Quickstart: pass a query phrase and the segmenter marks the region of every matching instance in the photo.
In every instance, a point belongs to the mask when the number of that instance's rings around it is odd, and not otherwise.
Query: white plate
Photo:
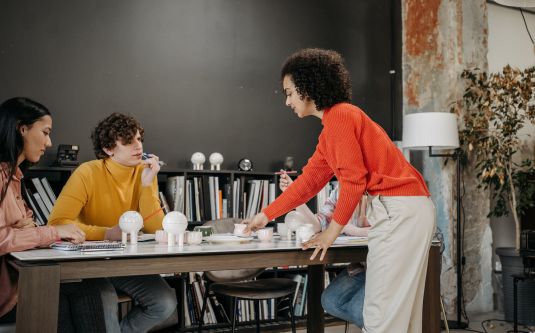
[[[254,237],[240,237],[232,235],[228,235],[224,234],[225,235],[212,234],[211,236],[203,238],[205,239],[203,240],[213,243],[245,243],[249,242],[254,239],[252,238]]]

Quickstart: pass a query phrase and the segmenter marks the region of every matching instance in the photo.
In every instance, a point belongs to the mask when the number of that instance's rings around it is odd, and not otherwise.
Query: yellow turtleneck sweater
[[[141,183],[141,175],[144,165],[133,167],[124,166],[110,159],[85,162],[75,170],[62,190],[54,206],[49,218],[49,225],[57,225],[75,223],[85,232],[87,240],[103,240],[108,229],[117,225],[120,217],[124,212],[130,210],[137,211],[145,218],[151,216],[148,220],[144,221],[144,231],[150,233],[162,228],[163,211],[154,214],[160,207],[158,195],[158,186],[156,176],[151,186],[143,187]]]

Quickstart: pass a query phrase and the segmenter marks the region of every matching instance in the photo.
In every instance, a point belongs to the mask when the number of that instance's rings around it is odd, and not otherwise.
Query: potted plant
[[[477,69],[463,71],[462,76],[466,83],[463,99],[464,109],[460,131],[461,144],[467,158],[467,163],[473,163],[480,187],[491,191],[492,203],[488,217],[499,217],[511,214],[515,224],[515,248],[496,249],[502,263],[506,320],[512,320],[512,292],[513,288],[511,274],[522,272],[522,262],[517,252],[520,246],[521,223],[520,216],[528,209],[534,206],[535,180],[535,167],[533,157],[524,157],[520,152],[522,144],[521,131],[528,123],[535,124],[535,66],[521,71],[506,65],[501,72],[489,74]],[[525,324],[535,324],[535,310],[531,304],[532,309],[519,310],[519,321]],[[524,285],[533,290],[524,290],[518,293],[535,295],[535,282],[532,286]],[[519,306],[524,302],[519,298]]]

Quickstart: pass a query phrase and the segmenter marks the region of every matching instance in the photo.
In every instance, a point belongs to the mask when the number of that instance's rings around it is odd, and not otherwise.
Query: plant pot
[[[500,258],[502,266],[502,275],[504,299],[504,312],[506,321],[512,322],[514,318],[514,288],[512,274],[523,274],[523,265],[522,260],[515,248],[507,247],[496,248],[496,253]],[[535,325],[535,280],[519,281],[518,284],[518,323],[525,325]]]

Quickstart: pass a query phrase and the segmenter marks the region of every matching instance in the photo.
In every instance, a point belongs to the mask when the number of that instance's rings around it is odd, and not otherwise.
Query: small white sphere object
[[[193,154],[191,158],[191,162],[196,165],[199,164],[203,164],[206,160],[206,158],[204,154],[200,152],[197,152]]]
[[[177,211],[172,211],[167,213],[164,218],[162,223],[164,230],[168,233],[175,235],[183,233],[187,228],[188,224],[186,216],[182,213]]]
[[[119,219],[119,225],[122,231],[126,233],[130,233],[139,231],[143,226],[143,219],[141,215],[136,211],[127,211],[121,215]]]
[[[293,231],[297,230],[299,226],[306,223],[306,218],[303,214],[296,211],[292,211],[288,213],[287,213],[285,217],[285,223],[288,227],[289,230]]]
[[[223,155],[217,152],[215,152],[210,155],[209,160],[210,164],[214,165],[218,165],[222,164],[223,160],[224,160]]]

